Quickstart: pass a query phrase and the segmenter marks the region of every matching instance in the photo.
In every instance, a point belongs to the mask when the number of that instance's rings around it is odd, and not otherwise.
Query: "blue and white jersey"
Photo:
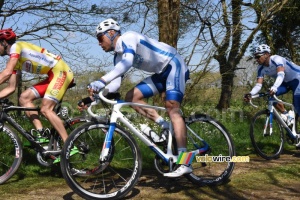
[[[131,31],[128,31],[119,37],[116,43],[115,48],[115,54],[114,63],[115,67],[113,70],[102,77],[106,82],[108,82],[119,76],[123,74],[127,71],[132,67],[145,71],[154,73],[159,74],[165,69],[168,64],[177,53],[176,49],[171,46],[153,39],[147,37],[139,33]]]
[[[277,77],[277,67],[284,67],[284,74],[285,72],[284,80],[282,81],[287,82],[294,80],[295,79],[300,79],[300,66],[299,66],[294,63],[290,61],[289,61],[283,57],[277,55],[273,55],[270,57],[270,61],[269,66],[267,66],[259,65],[257,69],[258,74],[257,78],[262,78],[266,75],[275,78]]]

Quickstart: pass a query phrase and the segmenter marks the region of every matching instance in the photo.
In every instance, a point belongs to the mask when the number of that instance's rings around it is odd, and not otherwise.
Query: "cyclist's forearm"
[[[17,76],[16,74],[12,74],[10,77],[10,79],[9,79],[7,87],[4,88],[4,89],[0,91],[0,98],[4,98],[10,95],[15,91],[17,83]]]
[[[277,89],[282,83],[284,79],[285,75],[286,74],[282,71],[281,71],[277,73],[277,77],[272,87],[274,87],[276,90],[277,92]]]
[[[251,95],[255,95],[256,94],[261,90],[262,86],[262,84],[260,83],[256,83],[256,84],[250,92]]]

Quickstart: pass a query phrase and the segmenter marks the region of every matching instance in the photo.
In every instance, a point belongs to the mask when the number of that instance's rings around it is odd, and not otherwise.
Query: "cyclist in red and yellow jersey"
[[[6,67],[0,74],[0,85],[8,80],[8,86],[1,91],[0,92],[0,98],[3,98],[9,95],[15,91],[17,84],[17,78],[16,74],[19,69],[33,74],[46,74],[49,76],[44,80],[34,85],[23,92],[19,99],[20,105],[26,107],[34,107],[33,100],[40,98],[42,98],[41,108],[41,112],[50,122],[60,135],[64,142],[68,136],[62,121],[53,110],[55,106],[63,97],[68,87],[73,81],[73,73],[69,66],[61,59],[61,57],[50,53],[45,49],[30,43],[20,41],[16,41],[16,34],[10,29],[0,30],[0,55],[3,56],[8,55],[9,57]],[[38,118],[38,113],[31,111],[26,113],[27,114],[37,130],[43,130],[43,126]]]

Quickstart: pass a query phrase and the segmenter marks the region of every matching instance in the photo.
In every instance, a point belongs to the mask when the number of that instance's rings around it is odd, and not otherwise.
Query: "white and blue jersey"
[[[180,55],[177,53],[176,49],[166,44],[147,37],[137,32],[129,31],[119,37],[115,46],[115,52],[114,63],[115,67],[113,70],[102,77],[103,81],[109,82],[122,75],[128,71],[132,67],[154,74],[144,80],[136,86],[142,93],[145,98],[150,97],[158,93],[166,91],[166,100],[174,100],[181,102],[184,94],[186,81],[189,77],[189,73],[188,69]]]
[[[266,75],[275,78],[277,77],[277,67],[284,67],[284,79],[281,85],[277,90],[276,95],[281,95],[286,93],[290,90],[294,91],[293,92],[293,103],[295,107],[296,112],[300,114],[300,66],[299,66],[283,57],[277,55],[273,55],[270,57],[270,61],[269,66],[264,66],[260,65],[257,70],[258,74],[257,78],[262,78]]]
[[[287,83],[295,79],[299,79],[300,77],[300,67],[295,64],[292,62],[287,60],[283,57],[277,55],[273,55],[270,57],[270,61],[269,66],[258,66],[258,74],[257,78],[263,78],[265,74],[266,75],[275,78],[277,77],[277,67],[284,67],[284,70],[285,76],[283,81]]]

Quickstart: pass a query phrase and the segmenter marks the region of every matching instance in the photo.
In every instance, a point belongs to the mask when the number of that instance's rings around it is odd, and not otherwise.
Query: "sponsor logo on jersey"
[[[134,56],[134,58],[133,67],[136,68],[140,68],[141,64],[142,64],[144,59],[143,58],[141,55],[137,54]]]
[[[40,74],[42,67],[41,65],[38,65],[36,69],[36,73],[39,74]]]
[[[67,73],[68,72],[65,71],[61,72],[59,78],[57,78],[56,82],[53,88],[53,90],[58,89],[56,90],[60,90],[62,87],[66,79]]]
[[[53,96],[57,96],[59,92],[59,90],[57,89],[52,89],[50,92],[51,95]]]
[[[45,57],[47,56],[36,55],[32,53],[29,53],[29,57],[30,56],[36,59],[46,62],[49,66],[53,64],[55,62],[52,60],[50,60]]]
[[[29,60],[27,60],[23,63],[22,68],[23,70],[27,72],[32,72],[32,69],[33,65],[31,61]]]

